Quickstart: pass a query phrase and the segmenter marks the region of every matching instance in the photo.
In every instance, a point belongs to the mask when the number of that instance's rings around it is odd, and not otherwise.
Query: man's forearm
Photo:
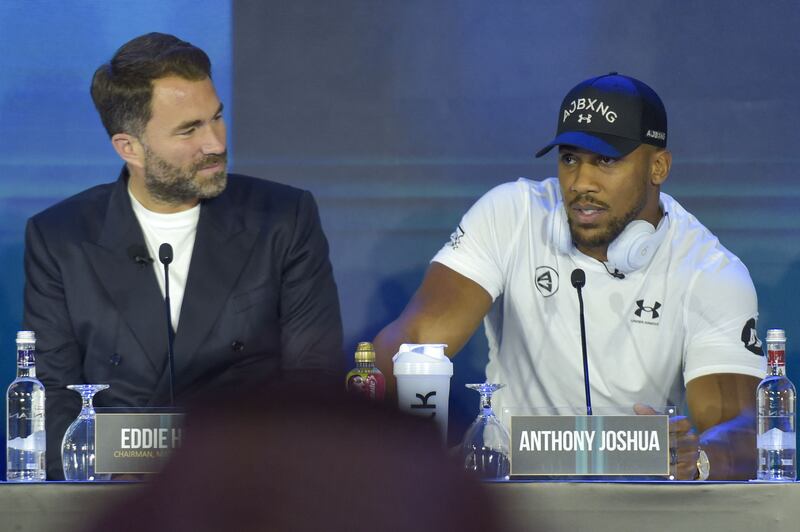
[[[384,375],[386,380],[386,394],[387,400],[394,401],[396,394],[396,384],[393,372],[393,367],[392,358],[397,351],[400,345],[405,342],[412,342],[415,340],[407,338],[397,321],[395,321],[386,326],[376,337],[373,342],[376,354],[376,365]]]

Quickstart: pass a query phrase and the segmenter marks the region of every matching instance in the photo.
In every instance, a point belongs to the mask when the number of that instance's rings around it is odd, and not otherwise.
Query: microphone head
[[[170,264],[173,260],[173,250],[172,246],[168,243],[162,243],[159,248],[159,259],[162,264],[166,265]]]
[[[585,271],[579,268],[577,268],[572,271],[571,278],[571,283],[573,287],[578,288],[582,288],[586,282]]]

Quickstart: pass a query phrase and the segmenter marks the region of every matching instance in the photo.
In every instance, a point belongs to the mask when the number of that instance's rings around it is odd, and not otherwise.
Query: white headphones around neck
[[[629,223],[618,237],[609,245],[607,253],[608,263],[611,268],[624,274],[628,274],[645,267],[649,264],[666,235],[669,227],[669,218],[667,211],[659,223],[657,228],[645,220],[635,220]],[[559,253],[569,254],[574,247],[563,202],[559,202],[553,211],[551,229],[551,239]]]

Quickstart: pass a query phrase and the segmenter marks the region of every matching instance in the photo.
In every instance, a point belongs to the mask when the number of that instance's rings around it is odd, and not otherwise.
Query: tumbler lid
[[[395,375],[424,375],[453,376],[453,364],[445,354],[444,349],[448,344],[401,344],[398,353],[394,355],[393,360],[394,365],[393,370]]]

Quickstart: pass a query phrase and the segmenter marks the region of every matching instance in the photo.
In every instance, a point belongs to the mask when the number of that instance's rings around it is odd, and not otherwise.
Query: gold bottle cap
[[[376,357],[373,344],[370,342],[360,342],[357,347],[355,354],[355,362],[374,362]]]

